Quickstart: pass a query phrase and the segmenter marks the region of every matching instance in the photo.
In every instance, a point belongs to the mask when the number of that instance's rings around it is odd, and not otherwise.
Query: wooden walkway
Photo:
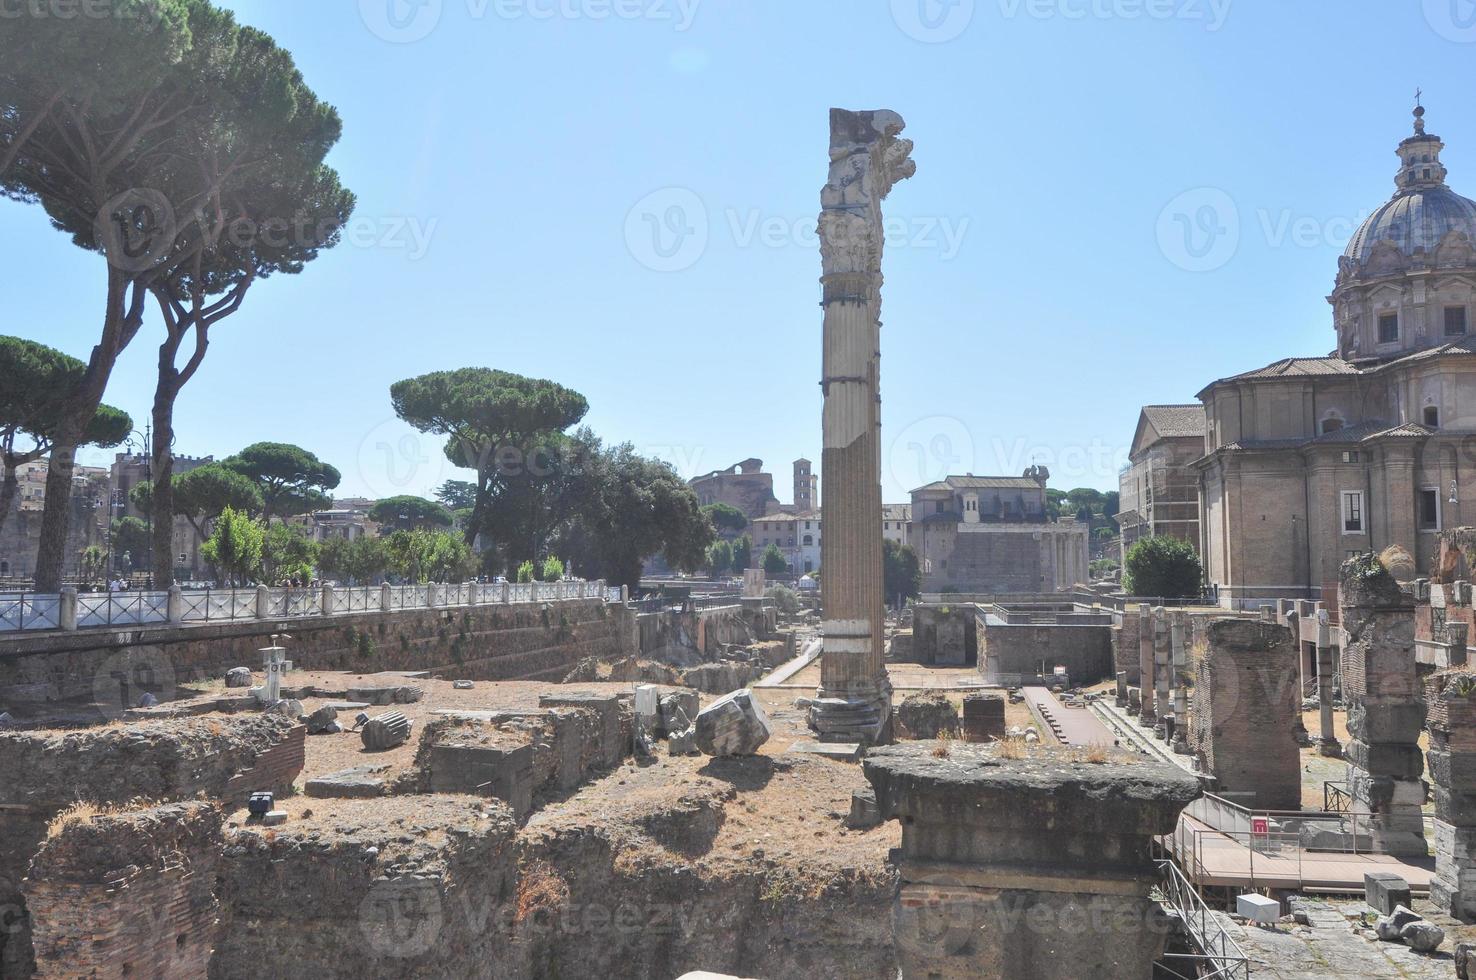
[[[1427,894],[1434,871],[1434,857],[1416,860],[1381,854],[1360,854],[1305,851],[1291,841],[1280,847],[1253,849],[1191,817],[1181,815],[1179,832],[1173,839],[1172,849],[1189,879],[1197,885],[1248,888],[1281,888],[1309,891],[1326,890],[1363,890],[1365,872],[1387,870],[1403,877],[1415,894]]]
[[[1048,688],[1037,686],[1026,686],[1020,689],[1027,705],[1044,733],[1053,734],[1060,743],[1071,746],[1115,745],[1116,737],[1096,715],[1086,708],[1065,707]]]

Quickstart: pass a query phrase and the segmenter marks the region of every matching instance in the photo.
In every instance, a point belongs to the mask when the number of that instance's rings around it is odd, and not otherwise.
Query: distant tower
[[[801,458],[793,462],[793,500],[797,512],[804,513],[814,509],[814,493],[815,483],[811,471],[812,463],[807,459]]]

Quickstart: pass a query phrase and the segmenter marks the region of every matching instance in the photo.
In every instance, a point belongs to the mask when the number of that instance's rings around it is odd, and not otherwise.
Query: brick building
[[[1130,452],[1130,464],[1120,475],[1118,520],[1121,531],[1121,551],[1124,561],[1128,549],[1140,538],[1163,535],[1189,541],[1197,550],[1200,544],[1199,517],[1199,478],[1193,464],[1205,454],[1205,410],[1201,404],[1147,406],[1142,409]]]

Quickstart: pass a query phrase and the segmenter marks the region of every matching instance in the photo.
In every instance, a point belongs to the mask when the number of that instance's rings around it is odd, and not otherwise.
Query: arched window
[[[803,542],[804,546],[813,546],[813,536],[808,534],[803,536]]]
[[[1321,432],[1324,434],[1334,432],[1340,430],[1344,427],[1344,421],[1341,417],[1331,416],[1323,420],[1321,424]]]
[[[1439,428],[1439,407],[1433,406],[1426,406],[1423,410],[1423,421],[1425,426],[1432,428]]]

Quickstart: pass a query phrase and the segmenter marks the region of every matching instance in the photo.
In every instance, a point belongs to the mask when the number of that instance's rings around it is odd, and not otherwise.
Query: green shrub
[[[1188,598],[1200,595],[1202,590],[1202,572],[1199,557],[1193,546],[1185,540],[1161,536],[1138,539],[1126,554],[1123,582],[1124,591],[1130,595],[1158,598]]]

